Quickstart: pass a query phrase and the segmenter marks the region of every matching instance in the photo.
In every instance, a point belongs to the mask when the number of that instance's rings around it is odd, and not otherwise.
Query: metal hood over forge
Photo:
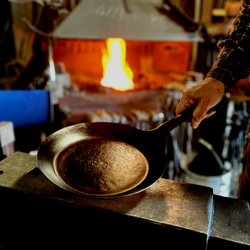
[[[74,10],[70,14],[59,26],[54,32],[53,36],[56,38],[79,39],[106,39],[112,37],[119,37],[126,40],[161,41],[202,41],[202,38],[196,32],[188,32],[180,25],[169,17],[159,9],[166,9],[166,11],[171,11],[171,7],[162,4],[162,2],[150,0],[82,0]]]

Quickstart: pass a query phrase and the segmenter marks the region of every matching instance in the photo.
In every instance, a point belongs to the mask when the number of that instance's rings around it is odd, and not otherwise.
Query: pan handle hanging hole
[[[3,170],[0,170],[0,175],[1,175],[5,172]]]

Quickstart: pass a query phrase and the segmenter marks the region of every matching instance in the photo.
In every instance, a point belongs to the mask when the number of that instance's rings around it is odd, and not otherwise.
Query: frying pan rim
[[[147,177],[149,173],[149,169],[150,167],[147,163],[147,172],[144,178],[135,186],[133,188],[127,189],[122,192],[110,194],[109,195],[105,194],[97,194],[87,193],[77,189],[67,184],[55,171],[53,164],[53,162],[57,154],[58,154],[67,147],[72,144],[77,143],[83,140],[104,139],[108,140],[121,142],[127,144],[135,150],[136,150],[145,158],[148,163],[146,156],[138,149],[132,145],[126,142],[120,140],[110,139],[102,137],[90,136],[84,137],[69,144],[61,150],[58,151],[52,154],[54,156],[51,160],[47,158],[47,154],[43,154],[50,149],[50,143],[57,137],[64,133],[68,134],[72,130],[76,130],[81,129],[85,127],[91,123],[80,123],[63,128],[55,132],[47,137],[41,144],[38,150],[37,160],[40,171],[44,174],[47,179],[55,185],[67,191],[89,198],[97,198],[104,199],[119,198],[142,192],[143,191],[155,183],[155,182],[150,185],[148,185],[144,188],[140,188],[140,190],[136,190],[136,188],[141,186]],[[141,131],[137,129],[124,124],[119,124],[131,129]],[[48,168],[50,173],[53,171],[53,176],[47,173]],[[118,124],[114,123],[105,123],[108,124]],[[103,123],[98,123],[101,124]]]

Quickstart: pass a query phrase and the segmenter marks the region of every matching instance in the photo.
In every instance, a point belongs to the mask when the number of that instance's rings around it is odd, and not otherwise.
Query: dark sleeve
[[[207,76],[215,78],[219,80],[225,84],[226,88],[236,82],[240,79],[246,78],[249,74],[250,70],[250,0],[243,0],[242,3],[241,9],[239,13],[235,19],[231,29],[229,33],[217,43],[220,49],[217,59]]]

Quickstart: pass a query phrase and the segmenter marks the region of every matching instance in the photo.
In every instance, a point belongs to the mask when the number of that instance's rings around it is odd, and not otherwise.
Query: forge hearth
[[[185,74],[189,67],[192,42],[164,42],[126,41],[126,60],[135,75],[133,79],[135,86],[135,90],[148,89],[166,89],[166,85],[176,79],[182,80],[182,76],[178,74]],[[102,91],[99,86],[103,76],[102,59],[102,52],[105,47],[106,49],[106,40],[91,40],[69,39],[58,39],[53,49],[54,59],[55,63],[63,62],[71,77],[72,83],[80,90],[93,90]]]

